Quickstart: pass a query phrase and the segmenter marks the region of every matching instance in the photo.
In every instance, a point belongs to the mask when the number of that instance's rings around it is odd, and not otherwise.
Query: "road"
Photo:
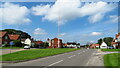
[[[4,65],[6,66],[45,66],[46,68],[52,66],[86,66],[90,65],[88,64],[92,62],[90,60],[93,56],[94,58],[94,54],[97,53],[98,50],[96,49],[82,49],[75,51],[71,52],[58,55],[52,56],[47,57],[38,59],[37,60],[33,60],[25,62],[17,63],[9,64]]]

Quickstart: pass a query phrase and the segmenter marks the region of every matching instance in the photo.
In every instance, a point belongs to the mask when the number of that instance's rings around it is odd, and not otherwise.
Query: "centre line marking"
[[[60,60],[60,61],[53,63],[47,66],[52,66],[63,61],[64,60]]]
[[[77,55],[74,55],[67,58],[71,58]]]
[[[80,54],[79,52],[78,54]]]

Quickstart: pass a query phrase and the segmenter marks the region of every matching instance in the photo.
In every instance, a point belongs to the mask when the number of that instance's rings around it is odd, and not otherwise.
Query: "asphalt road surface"
[[[33,60],[25,62],[18,63],[8,64],[3,65],[5,66],[43,66],[47,67],[54,66],[86,66],[90,63],[89,60],[95,55],[93,54],[97,52],[97,50],[95,49],[81,49],[79,50],[67,53],[57,55],[53,56],[49,56],[49,57],[42,58],[35,60]]]

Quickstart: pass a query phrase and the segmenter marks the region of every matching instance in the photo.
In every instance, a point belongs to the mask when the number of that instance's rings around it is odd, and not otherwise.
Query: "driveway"
[[[26,49],[0,49],[0,55],[11,53],[24,50]]]

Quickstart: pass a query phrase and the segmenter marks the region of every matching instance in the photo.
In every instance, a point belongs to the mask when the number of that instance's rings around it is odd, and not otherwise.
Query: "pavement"
[[[81,49],[79,50],[67,53],[57,55],[53,56],[51,56],[47,57],[34,60],[23,62],[17,63],[3,64],[3,66],[44,66],[44,68],[50,67],[53,66],[103,66],[103,60],[101,55],[96,55],[98,56],[94,55],[99,52],[97,49]]]
[[[11,53],[19,51],[25,50],[27,49],[0,49],[0,55]]]

